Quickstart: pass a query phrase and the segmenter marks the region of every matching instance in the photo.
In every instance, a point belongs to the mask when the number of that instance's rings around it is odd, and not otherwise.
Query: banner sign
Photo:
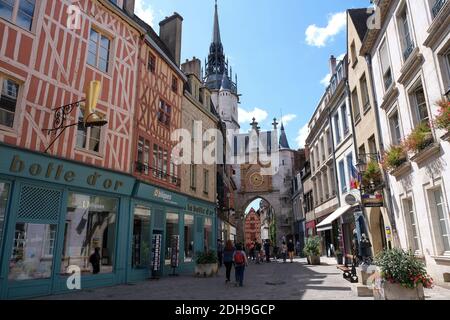
[[[153,250],[152,248],[153,253],[152,262],[152,271],[156,272],[160,271],[160,267],[161,263],[160,264],[161,250],[161,245],[162,235],[160,234],[154,234],[153,237],[152,242]]]

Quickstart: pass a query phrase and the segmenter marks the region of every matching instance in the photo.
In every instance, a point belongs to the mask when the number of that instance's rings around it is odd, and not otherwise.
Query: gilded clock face
[[[257,173],[253,173],[250,178],[250,180],[251,184],[255,187],[259,187],[263,184],[264,180],[263,176],[261,174]]]

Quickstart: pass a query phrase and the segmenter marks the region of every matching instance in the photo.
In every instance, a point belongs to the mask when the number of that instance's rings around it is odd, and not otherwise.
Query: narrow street
[[[275,262],[258,265],[251,263],[245,273],[244,288],[235,287],[233,283],[225,284],[224,268],[222,268],[219,275],[213,278],[198,278],[191,276],[168,277],[155,281],[146,281],[135,284],[89,290],[82,290],[72,294],[58,295],[40,298],[44,300],[174,300],[305,300],[373,300],[373,298],[358,298],[352,291],[350,283],[342,278],[342,273],[333,265],[308,266],[305,259],[297,259],[293,264],[289,263]],[[425,290],[426,300],[450,300],[450,290],[437,287],[432,290]]]

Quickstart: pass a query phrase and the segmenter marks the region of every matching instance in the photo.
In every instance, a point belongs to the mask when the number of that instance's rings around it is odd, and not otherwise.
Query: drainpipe
[[[372,58],[370,54],[366,54],[365,57],[369,72],[370,83],[372,87],[372,97],[374,102],[375,120],[376,118],[377,133],[380,152],[384,154],[385,148],[382,136],[381,123],[380,119],[379,108],[377,98],[375,92],[375,87],[374,82],[373,71]],[[388,214],[392,231],[394,247],[400,246],[400,243],[397,230],[395,216],[393,208],[393,201],[391,193],[390,182],[390,178],[388,174],[385,170],[381,170],[383,171],[384,179],[386,181],[385,188],[385,194],[387,198]],[[390,241],[388,241],[388,245],[390,248]]]

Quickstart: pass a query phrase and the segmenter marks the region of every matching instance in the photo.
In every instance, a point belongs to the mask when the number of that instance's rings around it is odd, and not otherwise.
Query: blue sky
[[[286,129],[291,148],[298,148],[307,133],[304,127],[312,114],[325,88],[323,80],[329,72],[328,61],[331,54],[340,57],[346,50],[345,10],[351,8],[369,7],[369,0],[321,0],[317,1],[303,0],[218,0],[221,35],[224,48],[234,72],[238,73],[238,86],[241,94],[240,121],[243,130],[247,130],[252,117],[256,116],[263,129],[269,129],[273,118],[284,116]],[[214,8],[214,0],[136,0],[136,13],[159,32],[158,22],[175,11],[184,17],[183,26],[182,60],[196,56],[203,61],[207,56],[211,40]]]

